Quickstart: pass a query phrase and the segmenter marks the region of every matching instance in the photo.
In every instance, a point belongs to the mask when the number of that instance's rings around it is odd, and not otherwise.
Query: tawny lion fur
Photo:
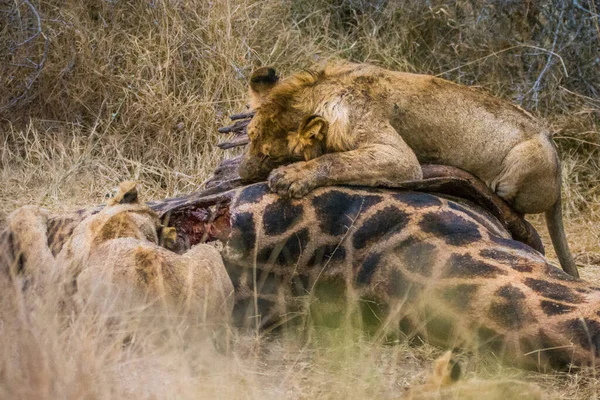
[[[430,163],[451,165],[465,170],[480,178],[501,197],[520,213],[545,213],[552,240],[564,270],[577,277],[577,270],[569,251],[562,223],[560,192],[561,188],[560,163],[549,130],[527,112],[512,104],[473,89],[431,76],[390,71],[372,65],[337,62],[295,74],[280,81],[272,68],[261,68],[254,73],[250,82],[250,105],[257,112],[248,126],[250,146],[239,168],[240,176],[248,182],[268,178],[270,189],[282,195],[301,197],[316,187],[339,184],[395,187],[399,182],[422,179],[421,163]]]
[[[111,296],[118,295],[143,299],[198,322],[227,323],[233,308],[233,286],[224,266],[221,256],[213,246],[201,244],[195,246],[181,256],[159,245],[159,232],[163,242],[174,242],[175,229],[161,227],[157,214],[147,206],[138,202],[136,186],[130,182],[123,182],[116,196],[99,212],[86,218],[78,224],[60,252],[54,257],[47,244],[47,211],[31,206],[21,208],[10,215],[7,220],[12,240],[13,252],[17,251],[26,270],[19,272],[35,278],[37,287],[52,284],[49,276],[56,275],[73,283],[79,296],[84,298],[93,294]]]

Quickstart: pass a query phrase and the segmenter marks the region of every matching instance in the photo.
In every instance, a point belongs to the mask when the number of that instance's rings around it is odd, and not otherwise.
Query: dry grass
[[[194,191],[224,154],[215,150],[216,129],[230,113],[243,109],[247,75],[255,66],[274,65],[285,73],[331,57],[343,57],[401,70],[435,74],[457,82],[478,86],[520,104],[547,120],[554,131],[563,162],[566,221],[572,247],[587,279],[600,280],[600,205],[600,130],[600,60],[600,33],[596,1],[441,1],[325,0],[293,2],[274,0],[190,1],[95,1],[19,0],[0,3],[0,219],[20,205],[39,204],[56,210],[100,203],[108,189],[126,178],[142,181],[147,198],[160,198]],[[58,294],[49,294],[29,311],[11,314],[4,310],[0,324],[0,398],[276,398],[350,398],[397,397],[409,383],[419,382],[438,351],[430,347],[385,346],[369,343],[352,333],[329,346],[285,338],[272,341],[244,336],[238,339],[233,355],[220,356],[204,343],[186,343],[181,340],[183,326],[157,327],[135,309],[112,305],[81,315],[66,326],[58,316]],[[526,375],[558,398],[596,398],[599,383],[593,370],[569,375]],[[474,357],[466,360],[470,375],[496,378],[523,374]],[[107,327],[109,316],[123,316],[119,332]],[[141,338],[133,347],[121,346],[125,334]],[[37,10],[41,29],[38,34],[37,19],[29,4]],[[542,219],[532,218],[538,228]]]

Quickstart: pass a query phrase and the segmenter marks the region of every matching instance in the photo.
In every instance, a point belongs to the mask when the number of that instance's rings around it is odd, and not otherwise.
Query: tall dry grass
[[[24,200],[50,205],[78,195],[80,202],[101,197],[103,188],[127,177],[146,182],[153,197],[194,191],[223,154],[215,152],[216,128],[232,112],[243,108],[247,77],[256,66],[275,65],[283,74],[335,56],[368,62],[399,70],[435,74],[463,84],[475,85],[520,104],[547,119],[555,134],[564,160],[569,213],[587,210],[595,200],[598,175],[600,60],[600,32],[597,7],[592,0],[575,2],[559,0],[517,2],[468,0],[450,1],[319,0],[315,1],[245,0],[221,1],[107,1],[11,0],[0,4],[0,124],[3,214]]]
[[[5,0],[0,5],[0,219],[22,204],[37,204],[58,210],[102,202],[107,190],[126,178],[141,181],[146,198],[167,197],[196,190],[225,153],[215,150],[216,127],[226,122],[228,114],[243,109],[247,77],[256,66],[274,65],[284,74],[329,58],[340,57],[406,71],[434,74],[460,83],[477,86],[521,105],[547,121],[554,132],[563,162],[565,207],[570,243],[587,279],[598,279],[600,259],[599,209],[600,33],[598,0],[482,1],[292,0],[185,0],[111,1]],[[202,343],[182,342],[183,325],[160,325],[132,306],[108,304],[65,323],[59,311],[59,293],[49,293],[26,310],[16,314],[0,308],[0,398],[350,398],[397,397],[408,384],[422,379],[437,350],[427,345],[417,348],[379,346],[351,333],[326,346],[319,341],[274,340],[245,336],[238,339],[236,351],[224,358]],[[543,384],[556,398],[597,398],[598,381],[593,371],[570,375],[526,376]],[[480,376],[511,376],[517,372],[475,358],[468,359],[467,370]],[[123,337],[141,338],[132,346],[123,346]],[[18,291],[5,291],[0,295],[18,299]],[[120,317],[122,325],[110,325],[110,317]]]

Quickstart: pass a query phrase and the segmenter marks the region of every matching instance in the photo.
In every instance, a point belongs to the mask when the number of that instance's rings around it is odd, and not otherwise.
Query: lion
[[[120,295],[124,299],[143,300],[184,317],[194,323],[205,324],[211,329],[221,330],[228,324],[233,308],[233,286],[217,248],[200,243],[182,254],[177,254],[166,248],[176,242],[176,228],[162,226],[157,214],[145,204],[139,202],[136,185],[132,182],[122,182],[116,195],[100,211],[85,218],[78,224],[55,257],[50,250],[47,237],[49,214],[47,210],[32,206],[22,207],[8,216],[8,242],[13,262],[12,273],[25,275],[25,280],[32,280],[46,287],[66,282],[66,293],[86,301],[93,296],[102,297]]]
[[[6,229],[0,232],[0,290],[4,290],[10,283],[10,278],[16,275],[21,275],[21,290],[40,290],[48,285],[50,279],[55,270],[55,258],[47,244],[47,224],[51,215],[47,209],[35,206],[23,206],[8,215],[6,222]]]
[[[247,128],[250,144],[239,166],[239,175],[246,183],[267,179],[271,190],[281,195],[300,198],[316,187],[330,185],[394,186],[401,182],[422,179],[421,164],[443,164],[461,168],[480,178],[519,213],[526,214],[544,213],[553,244],[563,269],[575,277],[579,276],[568,246],[562,220],[560,162],[549,130],[527,112],[517,106],[474,89],[431,76],[391,71],[373,65],[344,62],[331,62],[314,69],[300,72],[280,81],[273,68],[261,68],[253,73],[249,84],[250,106],[256,112]]]

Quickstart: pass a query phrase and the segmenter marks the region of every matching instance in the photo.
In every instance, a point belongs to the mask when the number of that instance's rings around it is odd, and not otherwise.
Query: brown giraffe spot
[[[281,234],[285,232],[297,223],[302,220],[304,210],[301,204],[295,204],[292,200],[284,198],[280,198],[273,203],[266,206],[263,216],[263,225],[265,234],[269,236],[273,236]]]
[[[574,319],[566,321],[562,324],[565,333],[571,336],[575,342],[579,343],[583,348],[589,350],[596,356],[600,356],[600,322],[587,318],[583,319]]]
[[[446,288],[441,291],[442,298],[453,308],[458,311],[464,311],[472,309],[472,303],[475,296],[480,285],[472,284],[460,284],[450,287]]]
[[[367,256],[365,260],[360,267],[357,275],[356,280],[358,284],[366,285],[369,284],[375,271],[379,264],[381,259],[381,253],[372,253]]]
[[[354,248],[361,249],[374,244],[386,237],[404,228],[408,223],[409,219],[409,215],[405,212],[394,206],[388,206],[374,214],[367,220],[363,222],[361,227],[354,233],[352,240]]]
[[[446,263],[442,277],[445,278],[493,278],[499,275],[506,275],[505,271],[493,265],[475,259],[469,254],[461,255],[463,254],[452,254]]]
[[[269,191],[266,184],[262,183],[263,184],[257,184],[249,186],[243,189],[240,194],[237,200],[236,205],[237,206],[250,203],[254,203],[258,202],[263,198],[266,193],[269,193]]]
[[[298,232],[291,234],[281,249],[277,254],[273,254],[279,246],[271,246],[264,248],[257,253],[257,263],[268,263],[269,261],[278,263],[280,265],[292,265],[297,263],[309,240],[309,231],[307,227]]]
[[[547,362],[553,369],[558,370],[565,367],[571,362],[572,356],[572,351],[570,347],[563,347],[564,343],[560,343],[553,339],[540,329],[537,335],[519,338],[519,343],[522,354],[526,354],[532,364],[542,368]]]
[[[574,307],[555,302],[547,300],[542,300],[540,304],[544,313],[549,316],[564,314],[572,311],[576,308]]]
[[[479,252],[482,257],[494,260],[509,266],[516,271],[528,273],[533,271],[533,267],[527,263],[535,263],[534,261],[525,259],[521,256],[517,256],[507,252],[501,250],[495,249],[484,249]]]
[[[344,261],[346,255],[346,251],[344,247],[337,244],[331,245],[325,245],[318,248],[313,252],[313,254],[307,263],[307,267],[310,267],[327,263],[340,263]]]
[[[378,203],[382,200],[381,196],[373,195],[351,195],[342,191],[332,190],[314,198],[312,202],[317,214],[319,222],[320,228],[324,233],[334,236],[339,236],[344,234],[351,225],[353,221],[360,213],[365,212],[374,205]]]
[[[422,229],[425,233],[430,233],[443,240],[449,245],[458,246],[464,246],[481,239],[481,235],[476,224],[467,220],[454,212],[446,211],[440,212],[432,212],[425,214],[419,224]]]
[[[500,301],[494,300],[491,304],[488,313],[489,317],[499,325],[507,329],[520,329],[524,323],[532,323],[537,321],[531,314],[526,311],[523,300],[525,296],[523,292],[515,286],[508,284],[498,289],[494,294],[502,299]]]
[[[551,299],[576,304],[581,302],[585,299],[566,286],[558,283],[549,282],[549,281],[527,278],[524,282],[527,286],[543,296]]]
[[[397,200],[409,206],[416,208],[434,207],[438,207],[442,205],[441,200],[437,197],[426,193],[410,192],[403,192],[392,195],[392,197]]]
[[[253,249],[255,245],[256,237],[256,232],[253,214],[249,212],[239,213],[234,215],[232,219],[232,225],[231,229],[234,234],[229,241],[231,243],[231,247],[239,250],[243,256],[248,256],[253,253]]]
[[[416,272],[424,276],[430,276],[433,266],[437,257],[437,248],[433,244],[421,241],[412,236],[411,236],[398,244],[394,249],[402,264],[404,266],[411,272]]]

